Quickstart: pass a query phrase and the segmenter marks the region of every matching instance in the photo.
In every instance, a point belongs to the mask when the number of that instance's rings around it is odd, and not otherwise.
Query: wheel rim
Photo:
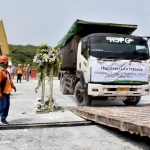
[[[79,103],[82,103],[84,100],[84,96],[82,90],[83,89],[78,89],[76,92],[76,96]]]
[[[136,97],[132,97],[127,101],[134,102],[136,101]]]

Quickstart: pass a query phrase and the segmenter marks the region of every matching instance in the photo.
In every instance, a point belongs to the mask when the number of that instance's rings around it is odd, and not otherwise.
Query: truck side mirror
[[[82,51],[89,49],[88,48],[87,41],[82,41]]]

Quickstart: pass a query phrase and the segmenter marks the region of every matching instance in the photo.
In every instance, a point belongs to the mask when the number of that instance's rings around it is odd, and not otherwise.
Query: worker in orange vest
[[[21,64],[18,64],[17,71],[17,83],[18,83],[19,79],[21,84],[22,75],[23,71],[22,66]]]
[[[24,64],[23,71],[23,80],[26,80],[26,73],[27,75],[26,70],[26,64]]]
[[[13,88],[16,93],[16,88],[13,83],[11,79],[10,74],[6,69],[8,68],[8,57],[4,56],[6,55],[1,55],[0,58],[0,90],[1,88],[0,93],[0,111],[1,121],[2,123],[7,125],[9,124],[6,120],[6,119],[8,115],[10,103],[10,94],[12,91]]]

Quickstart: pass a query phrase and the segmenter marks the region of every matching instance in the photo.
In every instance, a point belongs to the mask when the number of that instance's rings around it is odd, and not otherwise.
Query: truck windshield
[[[147,42],[145,39],[132,37],[128,38],[129,37],[110,36],[92,36],[91,39],[90,56],[92,56],[98,58],[113,58],[134,59],[145,60],[149,59],[149,51]]]

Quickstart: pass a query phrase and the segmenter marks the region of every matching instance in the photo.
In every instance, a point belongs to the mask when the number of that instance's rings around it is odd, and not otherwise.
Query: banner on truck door
[[[122,81],[124,82],[128,82],[132,81],[132,82],[136,81],[143,82],[148,82],[148,71],[149,67],[147,63],[134,62],[130,62],[124,61],[123,60],[114,62],[112,61],[105,61],[93,60],[92,63],[92,70],[91,81],[96,82],[118,82]]]

